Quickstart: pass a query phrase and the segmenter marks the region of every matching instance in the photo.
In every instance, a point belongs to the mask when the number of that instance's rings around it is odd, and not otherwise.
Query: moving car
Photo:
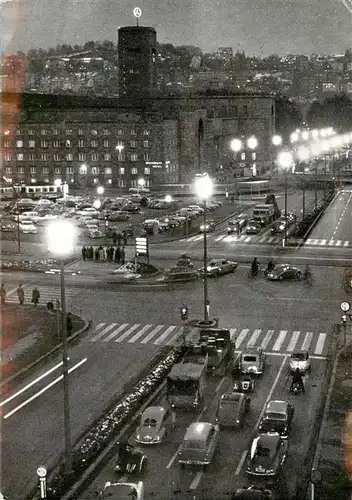
[[[170,282],[189,281],[196,280],[200,277],[199,272],[194,269],[190,268],[182,267],[178,266],[174,266],[164,272],[164,282]]]
[[[38,231],[34,224],[31,220],[22,220],[19,225],[20,231],[25,234],[37,234]]]
[[[206,468],[206,466],[210,464],[214,456],[215,450],[217,446],[219,437],[219,426],[208,422],[193,422],[188,428],[185,434],[178,456],[178,461],[182,468],[184,465],[200,465]]]
[[[144,486],[142,480],[137,483],[117,482],[113,483],[109,481],[105,483],[103,490],[100,493],[99,498],[113,500],[124,500],[128,499],[133,500],[144,500]]]
[[[228,224],[228,228],[227,230],[228,234],[237,233],[241,233],[242,231],[246,226],[248,222],[248,219],[243,217],[242,218],[234,219],[229,221]]]
[[[283,439],[278,433],[271,432],[264,434],[260,434],[254,438],[249,449],[246,472],[247,474],[251,475],[271,477],[275,476],[279,474],[286,459],[288,448],[288,440]]]
[[[231,393],[226,393],[221,396],[219,400],[216,415],[216,422],[222,427],[242,427],[244,423],[246,414],[250,411],[250,403],[251,401],[249,397],[242,393],[236,392]]]
[[[168,405],[164,406],[153,406],[149,407],[142,413],[139,426],[137,427],[135,440],[139,443],[144,444],[152,444],[161,443],[172,429],[174,425],[176,417],[174,412],[172,412]]]
[[[262,225],[258,221],[254,221],[250,220],[245,230],[246,234],[258,234],[260,233],[262,229]]]
[[[283,234],[285,231],[285,226],[286,228],[288,224],[287,223],[285,220],[281,220],[274,223],[271,229],[271,233],[272,235],[279,234]]]
[[[247,346],[245,350],[241,353],[239,361],[239,369],[242,374],[251,374],[258,375],[262,374],[264,370],[265,356],[264,352],[263,352],[262,348],[253,346]]]
[[[289,368],[290,372],[294,372],[298,367],[302,374],[304,374],[311,369],[311,362],[308,351],[304,350],[306,351],[296,351],[291,354],[289,361]]]
[[[238,262],[231,261],[224,259],[212,259],[207,265],[207,275],[212,277],[235,272],[235,271],[238,266]],[[199,271],[202,274],[204,274],[204,268],[200,268]]]
[[[280,264],[275,266],[273,270],[267,274],[267,279],[273,281],[294,280],[300,280],[302,275],[301,271],[295,267],[288,264]]]
[[[199,232],[202,233],[206,232],[206,233],[214,231],[216,226],[214,221],[206,221],[208,222],[204,225],[205,224],[201,224],[199,228]]]
[[[6,232],[11,232],[16,230],[17,229],[17,225],[9,223],[4,223],[2,224],[1,225],[1,231]]]
[[[264,413],[260,422],[258,432],[260,433],[273,432],[277,432],[283,439],[287,439],[291,428],[292,421],[294,414],[294,407],[290,402],[286,401],[276,400],[272,400],[267,403]]]

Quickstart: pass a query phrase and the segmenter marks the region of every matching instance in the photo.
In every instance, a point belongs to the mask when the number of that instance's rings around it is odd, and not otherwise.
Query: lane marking
[[[292,352],[294,349],[298,340],[300,335],[300,331],[294,331],[292,335],[291,339],[287,348],[287,351]]]
[[[223,378],[219,383],[215,390],[216,393],[219,392],[220,389],[223,383],[226,379],[226,377],[223,377]]]
[[[6,404],[20,395],[28,389],[44,378],[57,369],[61,366],[62,366],[63,362],[62,361],[56,365],[49,370],[44,373],[40,376],[35,379],[20,390],[15,393],[0,403],[0,407],[4,406]]]
[[[133,343],[137,340],[149,329],[154,325],[145,325],[140,331],[135,334],[132,338],[128,340],[128,343]]]
[[[341,246],[342,242],[343,241],[339,240],[336,242],[336,246]]]
[[[179,326],[174,334],[167,340],[166,345],[175,345],[175,343],[180,337],[184,329],[183,327]]]
[[[349,245],[349,241],[345,241],[344,246],[344,247],[348,247]]]
[[[104,339],[103,342],[108,342],[116,336],[123,330],[128,327],[128,324],[123,324],[121,325]],[[113,323],[113,328],[119,324]]]
[[[164,340],[167,337],[177,328],[179,327],[175,326],[169,326],[161,336],[156,340],[155,340],[154,344],[157,345],[161,344]]]
[[[274,350],[272,351],[279,351],[282,345],[287,334],[287,331],[285,330],[281,330],[275,343],[272,349]]]
[[[274,330],[268,330],[261,344],[261,347],[263,350],[266,349],[266,348],[270,341],[274,333]]]
[[[249,331],[249,329],[243,329],[240,333],[236,340],[236,348],[240,347],[244,339]]]
[[[125,332],[119,337],[114,341],[118,343],[119,343],[126,339],[128,336],[141,326],[140,324],[134,324]]]
[[[318,355],[322,354],[323,349],[325,342],[326,337],[326,333],[320,333],[319,336],[314,353]]]
[[[254,345],[256,342],[261,333],[262,330],[260,329],[256,329],[252,335],[249,341],[248,340],[248,345]]]
[[[301,350],[309,350],[310,345],[313,337],[313,332],[307,332],[301,348]]]
[[[231,330],[230,328],[230,338],[232,341],[234,337],[235,337],[237,329],[236,328],[232,328]]]
[[[200,482],[203,475],[203,472],[197,472],[194,478],[189,487],[190,490],[193,490],[197,488]]]
[[[173,456],[171,458],[169,462],[166,467],[168,469],[170,469],[179,453],[181,449],[182,444],[180,444],[177,449]]]
[[[257,430],[258,427],[265,410],[267,404],[270,400],[275,389],[281,376],[281,374],[287,361],[289,355],[285,355],[278,372],[267,397],[255,425],[254,429]],[[247,455],[248,451],[249,450],[247,450],[242,453],[241,459],[237,468],[234,475],[238,476],[240,473],[242,467]]]
[[[101,339],[103,336],[117,325],[116,323],[112,323],[104,328],[96,335],[89,340],[92,342],[94,342]],[[106,325],[106,324],[107,323],[103,324]]]
[[[164,327],[164,325],[159,325],[151,331],[141,342],[143,344],[147,343],[150,340],[156,336],[158,332],[162,330]]]
[[[63,375],[61,375],[49,384],[42,389],[37,393],[35,394],[8,413],[2,418],[7,419],[16,413],[25,406],[26,406],[31,402],[38,398],[40,396],[63,379]],[[75,370],[85,363],[87,360],[87,358],[83,358],[82,360],[68,370],[68,374],[72,373]]]

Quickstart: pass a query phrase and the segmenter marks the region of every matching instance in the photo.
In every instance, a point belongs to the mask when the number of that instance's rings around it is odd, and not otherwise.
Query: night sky
[[[14,35],[6,51],[25,50],[41,47],[45,48],[65,43],[83,43],[89,40],[106,40],[117,41],[117,27],[135,24],[135,20],[132,15],[133,6],[142,6],[143,14],[140,25],[153,26],[157,31],[158,42],[179,45],[196,45],[206,52],[214,51],[220,46],[232,46],[234,50],[244,50],[247,55],[265,56],[272,53],[283,55],[290,53],[343,53],[347,47],[352,46],[352,0],[344,0],[351,3],[351,12],[343,5],[342,0],[217,0],[136,0],[13,0],[21,5]]]

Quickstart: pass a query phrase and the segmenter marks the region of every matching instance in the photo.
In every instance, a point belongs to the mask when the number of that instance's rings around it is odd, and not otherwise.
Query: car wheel
[[[279,279],[279,281],[283,281],[283,276],[280,276]]]
[[[301,280],[301,272],[297,272],[296,276],[297,280]]]

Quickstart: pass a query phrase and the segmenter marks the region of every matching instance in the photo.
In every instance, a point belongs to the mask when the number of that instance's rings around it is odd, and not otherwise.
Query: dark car
[[[264,477],[273,477],[279,474],[287,456],[288,446],[288,440],[283,439],[279,434],[274,432],[274,433],[259,434],[253,439],[249,449],[246,472],[246,474]]]
[[[246,415],[249,412],[250,408],[251,399],[244,394],[237,392],[233,392],[231,393],[226,393],[221,396],[219,400],[216,415],[216,422],[222,427],[242,427],[245,421]]]
[[[246,487],[237,490],[230,500],[274,500],[273,492],[265,487],[253,486],[249,486],[248,488]]]
[[[291,428],[292,421],[294,414],[294,408],[290,402],[286,401],[276,400],[272,400],[267,403],[265,410],[259,425],[259,433],[273,432],[277,432],[282,438],[287,439]]]
[[[261,232],[262,228],[262,226],[260,222],[250,220],[245,230],[246,233],[249,234],[258,234]]]
[[[288,225],[285,220],[280,220],[276,222],[275,222],[272,227],[271,230],[271,234],[282,234],[285,232],[285,228]]]
[[[228,224],[228,228],[227,230],[228,234],[237,233],[241,233],[242,231],[246,226],[248,222],[248,220],[247,219],[243,217],[243,218],[234,219],[229,221]]]
[[[300,280],[302,275],[301,271],[295,267],[288,264],[280,264],[275,266],[273,270],[267,274],[267,279],[272,281],[293,280]]]

